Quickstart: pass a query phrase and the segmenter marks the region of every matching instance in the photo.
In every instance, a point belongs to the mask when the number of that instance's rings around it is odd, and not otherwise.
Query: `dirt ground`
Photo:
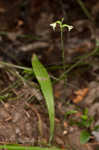
[[[32,68],[31,61],[32,54],[36,53],[39,59],[47,69],[52,78],[53,84],[55,103],[55,129],[54,138],[51,145],[68,150],[99,150],[99,129],[97,132],[92,129],[96,126],[99,126],[99,51],[99,4],[98,0],[83,1],[91,15],[91,21],[86,15],[80,6],[77,1],[61,0],[63,1],[55,0],[28,0],[6,1],[0,0],[0,62],[6,62],[14,65]],[[16,144],[38,146],[47,146],[49,138],[49,121],[48,114],[44,99],[40,90],[37,82],[33,75],[24,72],[24,71],[12,66],[6,65],[0,63],[0,134],[0,144]],[[55,83],[53,78],[59,78],[64,71],[62,68],[61,48],[60,39],[60,30],[53,31],[50,24],[57,20],[59,20],[64,16],[64,23],[74,26],[71,32],[64,31],[64,39],[65,61],[67,71],[66,86],[64,86],[64,80],[59,80]],[[80,126],[75,122],[81,122],[81,117],[86,108],[88,111],[88,117],[93,119],[93,120],[89,127]],[[80,135],[83,130],[89,131],[91,135],[89,141],[85,144],[81,144],[80,139]],[[67,115],[65,114],[74,110],[78,112]]]

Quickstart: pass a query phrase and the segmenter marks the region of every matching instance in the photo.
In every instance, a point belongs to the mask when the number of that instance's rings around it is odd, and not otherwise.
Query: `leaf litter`
[[[14,67],[1,66],[0,67],[0,110],[0,140],[1,144],[17,144],[39,146],[48,146],[49,124],[48,113],[41,93],[34,78],[34,76],[30,81],[24,80],[18,76],[17,72],[22,76],[25,74],[18,70],[20,69],[11,69]],[[26,4],[27,8],[26,9],[25,16],[26,22],[19,19],[17,15],[10,15],[12,11],[7,11],[11,8],[3,3],[6,3],[1,0],[0,4],[2,13],[7,12],[9,14],[3,16],[1,19],[0,26],[4,25],[2,31],[8,30],[9,33],[5,32],[1,33],[0,38],[0,61],[5,61],[5,60],[9,63],[16,64],[20,62],[23,66],[31,67],[30,61],[32,54],[36,53],[40,60],[45,66],[54,64],[55,65],[61,65],[61,55],[58,32],[52,33],[49,28],[49,23],[50,25],[57,14],[59,19],[61,10],[57,9],[58,6],[64,6],[64,12],[67,12],[67,8],[72,6],[70,2],[61,5],[58,1],[54,3],[50,6],[47,1],[37,3],[32,1]],[[96,142],[98,139],[98,134],[93,131],[91,141],[85,145],[80,145],[80,137],[81,129],[76,125],[70,125],[69,123],[70,119],[75,118],[79,120],[85,107],[88,108],[89,115],[94,117],[94,121],[93,124],[98,124],[99,112],[98,91],[99,87],[98,84],[99,80],[98,77],[99,69],[98,56],[93,56],[85,60],[86,65],[76,67],[69,72],[68,76],[67,87],[63,88],[64,87],[62,81],[60,81],[53,86],[55,90],[55,130],[53,142],[52,144],[59,147],[64,149],[66,148],[72,150],[75,148],[77,150],[96,150],[95,148],[99,146]],[[65,33],[65,52],[66,62],[71,64],[75,62],[75,58],[77,55],[77,59],[85,53],[89,52],[95,48],[94,40],[92,38],[99,40],[98,35],[98,27],[95,27],[97,33],[95,34],[92,23],[82,18],[84,17],[78,18],[78,12],[83,14],[76,8],[72,16],[71,16],[71,12],[68,12],[71,17],[71,22],[75,27],[71,33]],[[62,69],[52,70],[48,69],[49,73],[58,77],[62,73]],[[91,8],[94,15],[97,20],[96,16],[98,8],[97,1]],[[65,118],[66,112],[70,112],[77,109],[77,114],[71,114],[67,119]],[[13,2],[14,6],[18,6],[21,0],[17,2]],[[14,13],[20,14],[20,9],[15,9]],[[30,35],[32,32],[37,34],[36,38]],[[86,66],[87,63],[90,67],[86,70],[82,69]],[[33,19],[31,13],[38,14],[38,18],[35,14]],[[87,1],[87,7],[92,6],[92,1],[89,5]],[[30,30],[27,36],[24,35]],[[11,31],[16,34],[13,34],[10,35]],[[35,9],[35,5],[37,5],[37,9]],[[35,16],[37,21],[35,24]],[[39,8],[44,7],[44,10]],[[10,19],[10,24],[8,24]],[[15,23],[17,23],[15,28]],[[44,80],[46,78],[41,78]],[[9,94],[6,96],[7,92]],[[14,22],[11,22],[12,19]],[[67,23],[69,23],[67,19]]]

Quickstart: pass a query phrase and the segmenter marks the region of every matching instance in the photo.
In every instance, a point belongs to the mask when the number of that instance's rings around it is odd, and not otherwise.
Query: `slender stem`
[[[5,66],[10,67],[16,68],[29,71],[32,72],[32,69],[27,67],[20,66],[8,63],[1,61],[0,60],[0,64]]]
[[[76,67],[84,60],[89,57],[94,55],[99,49],[97,46],[96,49],[90,53],[88,53],[88,54],[81,57],[81,59],[74,64],[69,68],[60,76],[59,80],[63,79],[66,75],[67,77],[67,75],[70,71]]]
[[[63,33],[63,28],[61,26],[61,42],[62,54],[62,60],[64,72],[65,72],[66,67],[65,66],[65,59],[64,46]],[[66,87],[67,79],[67,74],[65,74],[64,83],[64,87]]]
[[[63,34],[63,28],[61,26],[61,42],[62,54],[62,62],[64,70],[65,70],[65,63],[64,56],[65,58],[64,53],[64,47]]]
[[[77,2],[80,6],[85,14],[88,18],[89,19],[93,22],[93,19],[86,7],[85,8],[84,2],[81,1],[83,0],[76,0]]]

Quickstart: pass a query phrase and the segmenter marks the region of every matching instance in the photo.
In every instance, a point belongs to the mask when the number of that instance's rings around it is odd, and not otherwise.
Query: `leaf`
[[[90,137],[91,136],[89,132],[84,130],[84,131],[81,132],[80,139],[81,144],[84,144],[89,141]]]
[[[99,125],[97,125],[94,127],[94,131],[98,131],[99,133]]]
[[[54,127],[54,120],[55,116],[54,105],[54,100],[52,86],[51,81],[46,69],[45,68],[40,62],[37,57],[36,55],[33,55],[32,59],[32,63],[33,71],[40,85],[41,90],[44,96],[46,103],[49,115],[50,125],[50,141],[49,139],[50,143],[53,137]]]
[[[14,145],[0,145],[0,149],[14,150],[61,150],[61,149],[53,147],[51,148],[47,148],[35,147],[31,147],[33,146],[29,147],[22,146]]]
[[[75,114],[79,111],[73,110],[68,111],[66,113],[66,117],[73,114]]]
[[[76,104],[82,101],[87,94],[89,89],[87,88],[83,88],[85,89],[81,89],[77,91],[75,91],[75,94],[76,96],[72,101]]]

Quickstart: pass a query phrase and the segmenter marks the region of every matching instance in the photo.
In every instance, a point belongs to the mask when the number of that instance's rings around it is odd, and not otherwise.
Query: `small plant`
[[[84,128],[85,126],[85,130],[82,131],[80,135],[80,141],[83,145],[84,144],[90,140],[91,134],[92,133],[94,133],[94,131],[97,132],[99,132],[99,125],[95,125],[92,129],[91,125],[94,120],[94,118],[93,117],[89,117],[88,114],[88,109],[85,109],[84,115],[82,115],[81,120],[81,124]]]
[[[83,127],[88,128],[90,127],[93,121],[93,117],[89,117],[88,113],[88,109],[86,108],[84,111],[82,117],[81,115],[81,120],[77,123],[79,127]]]
[[[62,61],[64,70],[65,70],[65,66],[64,53],[64,45],[63,34],[64,28],[68,28],[68,31],[71,31],[73,28],[74,27],[63,23],[64,19],[63,17],[62,19],[55,22],[49,25],[53,28],[54,32],[57,25],[58,24],[60,29],[61,35],[61,41],[62,55]]]
[[[75,110],[69,110],[71,111],[67,111],[65,117],[68,117],[70,115],[75,114],[79,111]]]
[[[86,108],[81,116],[80,115],[80,119],[78,122],[77,120],[73,118],[74,119],[70,119],[70,124],[72,125],[76,124],[78,127],[83,129],[83,130],[80,134],[80,141],[83,145],[84,144],[89,141],[91,134],[91,128],[90,128],[92,124],[93,120],[93,117],[89,117],[88,113],[88,109]],[[72,111],[68,111],[66,114],[66,117],[70,116],[77,113],[79,111],[74,110],[70,110]]]
[[[84,144],[89,141],[91,135],[90,131],[91,133],[90,129],[89,131],[87,130],[91,128],[90,127],[93,121],[93,117],[89,117],[88,113],[88,109],[86,108],[84,111],[83,115],[81,116],[81,120],[82,121],[78,122],[78,126],[80,127],[84,127],[86,129],[82,131],[80,135],[80,140],[81,144]]]

